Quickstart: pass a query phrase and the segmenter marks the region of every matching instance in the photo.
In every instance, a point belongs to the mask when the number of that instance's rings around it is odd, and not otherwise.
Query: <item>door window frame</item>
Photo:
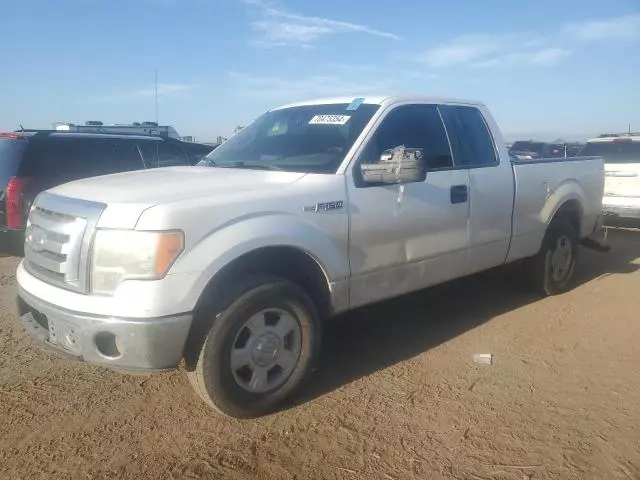
[[[453,107],[473,108],[478,112],[488,134],[496,161],[492,163],[473,165],[456,165],[455,155],[452,148],[452,155],[454,159],[454,169],[467,169],[469,170],[474,169],[496,167],[500,165],[501,161],[499,150],[498,150],[493,133],[481,108],[477,105],[459,104],[443,104],[437,104],[449,139],[449,131],[445,120],[439,108],[444,106]]]
[[[345,157],[345,164],[338,169],[337,174],[345,174],[351,178],[352,185],[356,188],[363,188],[376,187],[381,185],[358,185],[355,169],[359,168],[362,156],[373,137],[382,123],[391,112],[397,108],[409,105],[433,105],[437,107],[441,118],[450,148],[453,161],[453,166],[444,168],[427,170],[427,173],[432,172],[450,171],[457,170],[487,168],[491,168],[499,166],[502,161],[499,148],[498,147],[489,122],[481,106],[476,104],[421,101],[403,101],[380,108],[371,120],[368,126],[362,131],[359,139],[354,142],[350,154]],[[496,157],[496,163],[481,165],[458,165],[452,147],[450,134],[440,108],[441,106],[464,107],[475,108],[480,114],[490,138]]]
[[[378,117],[373,119],[369,128],[362,132],[364,136],[358,144],[357,149],[350,162],[351,166],[346,169],[349,173],[355,188],[369,188],[382,186],[386,185],[366,184],[360,184],[357,180],[359,177],[357,171],[364,158],[363,156],[370,143],[374,140],[375,135],[380,127],[391,113],[401,108],[415,106],[431,106],[435,107],[438,113],[442,126],[444,130],[452,160],[452,165],[448,167],[434,168],[428,168],[426,173],[433,172],[449,171],[460,169],[456,164],[450,137],[440,109],[441,104],[432,102],[403,102],[391,105],[379,111]],[[426,182],[426,178],[422,181],[413,183],[422,183]]]

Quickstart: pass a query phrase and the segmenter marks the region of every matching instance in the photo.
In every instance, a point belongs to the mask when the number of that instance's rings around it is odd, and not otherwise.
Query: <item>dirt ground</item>
[[[13,309],[15,258],[0,258],[0,479],[38,479],[42,478],[171,479],[424,479],[522,480],[555,479],[640,479],[640,232],[616,231],[609,238],[614,250],[607,255],[581,251],[577,288],[566,295],[541,300],[517,290],[499,273],[484,274],[358,311],[334,320],[327,329],[319,370],[295,402],[279,413],[258,420],[237,421],[214,414],[194,396],[182,372],[139,376],[129,376],[56,358],[40,351],[21,331]],[[473,353],[493,353],[494,365],[473,364]]]

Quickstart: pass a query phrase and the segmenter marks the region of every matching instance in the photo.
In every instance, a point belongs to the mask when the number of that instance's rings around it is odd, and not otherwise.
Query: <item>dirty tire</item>
[[[320,348],[321,330],[320,322],[316,307],[302,288],[287,280],[269,276],[250,276],[228,287],[234,296],[221,311],[213,306],[204,310],[202,314],[210,317],[203,320],[206,327],[199,332],[200,339],[192,344],[186,356],[187,375],[194,389],[206,403],[223,414],[237,418],[253,418],[273,412],[288,397],[295,391],[314,368]],[[269,367],[268,373],[276,372],[276,384],[273,388],[265,387],[265,381],[255,383],[263,388],[254,389],[252,370],[232,368],[234,353],[242,350],[237,349],[239,340],[247,331],[250,336],[244,348],[251,352],[248,362],[262,372]],[[297,338],[295,354],[285,349],[285,340],[270,341],[281,321],[277,315],[287,318],[293,330],[288,336]],[[280,350],[274,347],[278,356],[284,356],[283,352],[288,354],[289,370],[281,369],[279,364],[262,368],[265,362],[272,361],[276,354],[264,356],[261,346],[279,344]],[[253,325],[246,324],[250,319],[262,325],[261,335],[253,335]],[[269,326],[272,317],[276,319],[275,327]],[[263,361],[256,364],[256,358]]]
[[[528,272],[531,286],[535,292],[547,296],[560,294],[567,291],[571,288],[578,252],[578,233],[572,224],[558,218],[552,222],[548,228],[538,254],[527,261]]]

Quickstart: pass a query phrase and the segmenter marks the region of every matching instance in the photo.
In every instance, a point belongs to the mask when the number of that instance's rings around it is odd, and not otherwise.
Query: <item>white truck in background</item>
[[[253,417],[273,411],[312,372],[319,351],[322,321],[334,314],[498,266],[523,260],[534,289],[548,296],[565,291],[571,285],[579,242],[591,243],[599,232],[604,180],[602,157],[538,160],[530,162],[511,161],[497,125],[482,103],[439,98],[387,97],[327,99],[293,104],[269,111],[208,155],[198,166],[132,172],[76,181],[39,194],[31,210],[26,235],[25,256],[16,273],[23,326],[43,344],[78,359],[117,369],[150,371],[176,368],[184,358],[188,376],[199,395],[217,410],[235,417]]]
[[[580,155],[597,155],[604,157],[605,167],[605,184],[603,202],[604,225],[617,226],[640,227],[640,133],[630,133],[604,134],[597,138],[589,140],[583,149]]]

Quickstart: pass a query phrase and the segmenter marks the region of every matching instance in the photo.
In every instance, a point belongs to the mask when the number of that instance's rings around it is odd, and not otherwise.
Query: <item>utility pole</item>
[[[155,121],[159,126],[158,100],[158,70],[156,66],[155,73],[155,87],[154,91],[155,95]]]

